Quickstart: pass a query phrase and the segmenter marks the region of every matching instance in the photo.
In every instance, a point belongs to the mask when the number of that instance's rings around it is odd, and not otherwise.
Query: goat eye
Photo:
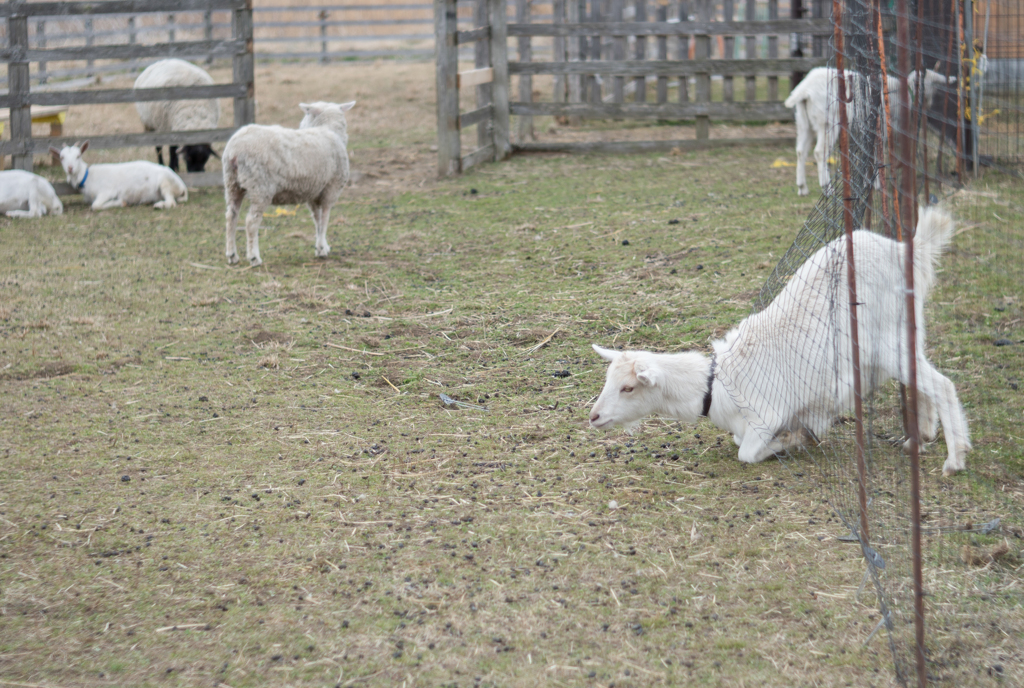
[[[625,386],[619,391],[622,393],[630,393],[635,389],[631,386]]]

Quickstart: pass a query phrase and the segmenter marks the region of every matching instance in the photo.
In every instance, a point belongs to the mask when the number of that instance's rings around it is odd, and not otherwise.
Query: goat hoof
[[[228,263],[233,265],[239,263],[239,257],[237,253],[227,254]]]
[[[250,265],[252,267],[256,267],[261,266],[262,262],[261,258],[257,256],[249,259]]]
[[[809,195],[809,191],[808,187],[804,186],[805,187],[798,187],[798,195],[801,196],[805,196]]]
[[[320,258],[326,258],[329,254],[330,248],[329,246],[322,249],[318,248],[315,251],[315,257]]]

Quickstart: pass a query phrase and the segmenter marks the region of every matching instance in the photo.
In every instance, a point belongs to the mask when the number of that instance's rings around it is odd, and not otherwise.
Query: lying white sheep
[[[806,181],[806,159],[810,151],[811,135],[815,138],[814,153],[820,187],[824,190],[830,182],[830,176],[827,158],[839,138],[838,70],[830,67],[819,67],[811,70],[792,91],[784,102],[785,107],[793,108],[797,131],[796,156],[796,180],[799,195],[803,196],[809,193]],[[852,123],[854,119],[867,117],[870,110],[862,98],[857,96],[865,90],[861,74],[845,69],[847,80],[847,98],[853,96],[852,102],[847,105],[847,119]],[[927,69],[923,78],[924,103],[930,103],[938,86],[948,81],[940,73]],[[898,79],[890,75],[887,80],[890,115],[895,125],[899,118]],[[917,72],[912,70],[908,78],[912,98],[918,81]]]
[[[0,211],[13,218],[37,218],[45,214],[60,215],[63,211],[63,206],[49,181],[38,175],[21,170],[0,171]]]
[[[220,116],[220,107],[217,99],[198,100],[150,101],[135,103],[145,131],[163,132],[204,130],[217,128]],[[135,89],[180,87],[191,86],[206,86],[215,84],[212,77],[202,68],[180,59],[163,59],[149,66],[138,77],[134,85]],[[210,155],[217,155],[209,143],[184,145],[181,152],[188,172],[203,172]],[[179,167],[177,146],[171,145],[170,150],[169,167],[177,173]],[[162,147],[156,146],[158,164],[163,164]]]
[[[349,164],[347,152],[347,125],[344,113],[353,107],[355,101],[343,104],[319,102],[299,105],[305,113],[298,130],[278,126],[248,125],[238,130],[227,143],[223,155],[223,169],[226,205],[226,254],[230,264],[238,263],[236,240],[237,221],[243,199],[248,195],[250,203],[246,219],[247,257],[253,267],[261,264],[258,233],[264,210],[267,206],[306,203],[312,212],[315,228],[315,257],[326,257],[330,250],[326,237],[331,209],[349,180]]]
[[[69,184],[81,193],[94,211],[126,206],[153,203],[155,209],[166,209],[175,207],[176,203],[188,201],[188,190],[179,176],[169,168],[146,161],[136,161],[123,163],[87,165],[81,155],[88,147],[89,141],[58,150],[51,146],[50,151],[59,156]]]
[[[742,462],[755,463],[779,452],[823,438],[836,419],[854,405],[854,391],[846,271],[846,241],[844,236],[817,250],[789,280],[786,287],[765,310],[748,317],[722,339],[714,342],[712,359],[694,351],[675,354],[608,350],[594,345],[595,350],[610,363],[604,387],[590,414],[591,426],[607,430],[620,425],[632,431],[642,418],[653,414],[690,423],[703,416],[733,435]],[[865,396],[891,378],[907,383],[908,355],[904,315],[903,245],[864,229],[853,233],[858,301],[865,305],[858,309],[862,391]],[[935,262],[953,234],[953,220],[944,210],[921,209],[915,240],[914,274],[917,332],[917,376],[920,404],[919,425],[922,441],[933,441],[937,435],[937,421],[941,420],[949,453],[942,470],[946,476],[965,469],[965,456],[971,447],[967,423],[953,383],[934,368],[925,355],[924,303],[934,280]]]

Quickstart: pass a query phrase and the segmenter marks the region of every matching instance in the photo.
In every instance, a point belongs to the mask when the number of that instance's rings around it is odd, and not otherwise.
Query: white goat
[[[180,177],[169,168],[147,161],[89,165],[82,159],[82,154],[88,147],[89,141],[66,147],[60,150],[50,146],[50,151],[59,156],[69,184],[81,193],[94,211],[126,206],[153,203],[155,209],[166,209],[175,207],[176,203],[188,201],[188,190]]]
[[[793,108],[797,131],[796,156],[796,181],[799,195],[803,196],[809,193],[806,181],[806,159],[810,151],[811,135],[815,137],[814,155],[820,187],[824,190],[830,182],[828,156],[839,138],[838,71],[830,67],[818,67],[810,71],[791,92],[783,104],[787,107]],[[847,105],[848,121],[867,117],[869,112],[868,104],[856,95],[864,90],[863,77],[857,72],[845,70],[847,78],[847,97],[853,96],[852,102]],[[932,70],[926,70],[923,79],[924,102],[929,105],[939,84],[948,83],[945,77]],[[895,125],[899,118],[898,79],[890,75],[887,82],[891,117]],[[918,81],[917,72],[912,70],[908,78],[912,98]]]
[[[250,204],[246,219],[247,257],[253,267],[262,264],[258,235],[264,209],[269,205],[306,203],[311,211],[315,227],[315,256],[325,258],[330,250],[326,236],[331,209],[349,180],[349,164],[347,152],[347,125],[344,113],[353,107],[355,101],[343,104],[319,102],[298,106],[306,113],[297,130],[278,126],[248,125],[238,130],[227,143],[223,155],[223,169],[226,205],[226,255],[230,264],[238,263],[236,243],[237,220],[244,197],[249,194]]]
[[[22,170],[0,171],[0,211],[13,218],[38,218],[45,214],[60,215],[63,211],[63,206],[49,181],[38,175]]]
[[[220,116],[220,106],[216,98],[195,100],[154,101],[136,102],[136,108],[146,131],[162,132],[203,130],[217,128]],[[139,76],[134,85],[134,89],[214,85],[213,79],[205,70],[184,60],[174,58],[161,60],[148,66]],[[216,154],[208,143],[186,145],[182,147],[182,154],[188,172],[202,172],[210,156]],[[178,166],[177,146],[170,145],[169,167],[177,173]],[[158,164],[163,164],[162,147],[156,146]]]
[[[643,417],[654,414],[686,422],[695,422],[702,416],[733,435],[742,462],[756,463],[771,455],[823,438],[836,419],[854,404],[846,267],[846,241],[843,236],[820,249],[806,261],[766,309],[746,318],[722,340],[713,341],[714,357],[695,352],[672,354],[608,350],[594,345],[595,350],[610,363],[604,388],[590,413],[591,426],[604,429],[622,426],[632,431]],[[905,333],[903,245],[864,229],[854,233],[858,300],[865,305],[858,310],[862,392],[865,396],[891,378],[907,383],[908,349]],[[925,355],[924,303],[934,280],[935,262],[953,234],[953,220],[944,210],[930,208],[921,210],[915,240],[914,273],[916,316],[917,376],[920,404],[919,425],[922,442],[935,440],[938,420],[942,421],[948,452],[942,471],[948,476],[965,468],[965,456],[971,447],[967,423],[953,383],[934,368]]]

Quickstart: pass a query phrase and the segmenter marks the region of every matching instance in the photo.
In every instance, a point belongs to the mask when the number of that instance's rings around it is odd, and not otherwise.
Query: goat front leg
[[[5,212],[6,216],[14,218],[35,218],[42,217],[44,210],[44,206],[39,200],[37,190],[31,189],[29,193],[28,204],[28,210],[15,209]]]
[[[99,193],[90,207],[94,211],[98,211],[108,209],[126,207],[126,203],[118,198],[116,193]]]
[[[252,267],[256,267],[262,264],[259,248],[259,230],[261,223],[264,209],[269,205],[264,202],[260,202],[250,199],[250,206],[246,218],[247,257]]]

